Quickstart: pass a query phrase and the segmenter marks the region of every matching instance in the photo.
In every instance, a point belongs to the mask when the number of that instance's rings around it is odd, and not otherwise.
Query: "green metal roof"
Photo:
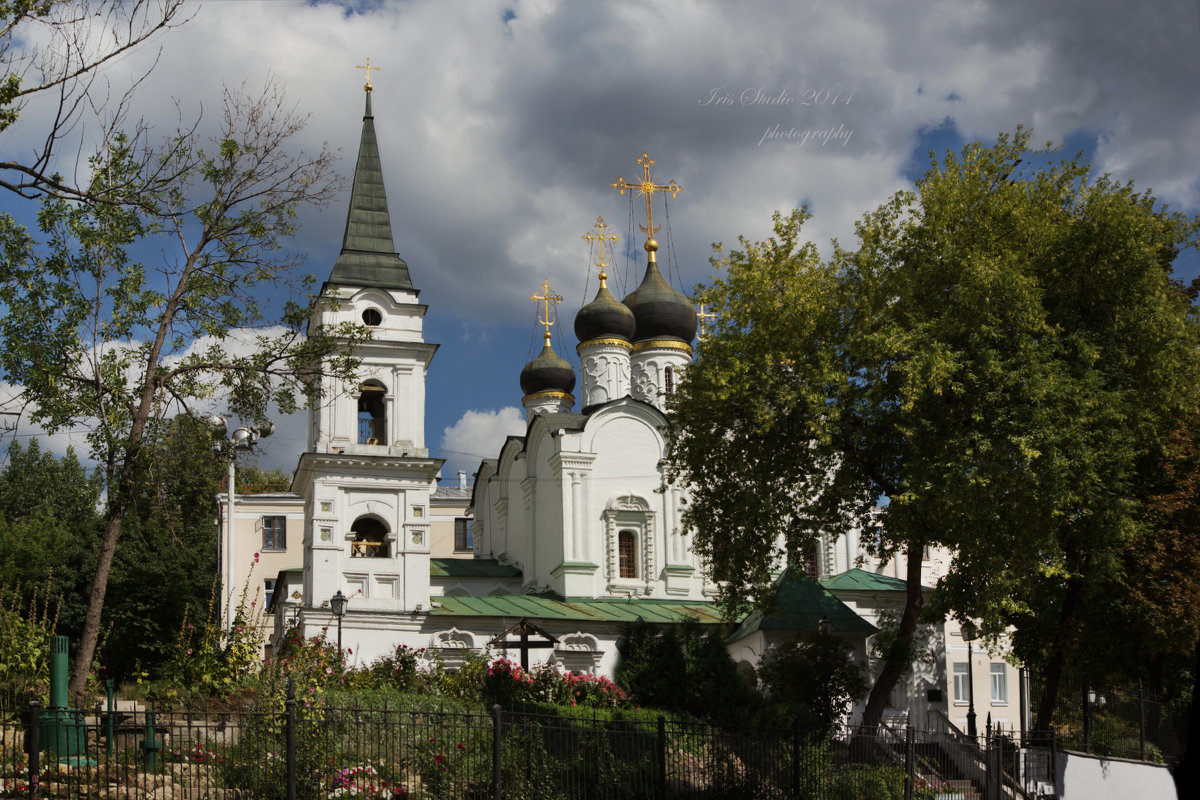
[[[830,590],[855,591],[898,592],[907,592],[907,582],[902,579],[870,572],[856,568],[820,581],[820,585]],[[922,588],[928,591],[928,587]]]
[[[396,289],[413,289],[407,265],[395,252],[381,164],[371,108],[371,95],[368,90],[357,162],[355,170],[343,246],[329,279],[329,283]]]
[[[479,577],[504,578],[520,577],[522,573],[520,569],[511,565],[502,565],[494,559],[456,558],[430,558],[430,577],[456,577],[460,578]]]
[[[631,599],[613,598],[562,598],[552,595],[515,594],[483,597],[439,597],[430,615],[456,616],[525,617],[544,620],[568,620],[590,622],[633,622],[639,618],[648,623],[680,623],[691,619],[703,624],[719,624],[723,622],[716,604],[702,601],[680,601],[638,598]]]
[[[832,632],[836,634],[857,634],[868,635],[876,631],[874,627],[860,617],[819,583],[805,575],[795,575],[789,570],[783,573],[777,583],[775,610],[768,616],[757,610],[747,615],[728,641],[735,641],[760,630],[789,631],[816,631],[823,616],[830,621]]]

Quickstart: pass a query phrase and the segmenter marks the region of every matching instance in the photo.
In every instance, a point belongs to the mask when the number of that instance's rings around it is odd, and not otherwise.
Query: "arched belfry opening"
[[[386,402],[386,389],[379,381],[369,380],[361,385],[358,400],[358,444],[387,445]]]
[[[351,550],[351,557],[382,558],[389,557],[389,544],[387,538],[388,531],[385,525],[380,521],[374,518],[364,517],[355,521],[351,527],[353,535]]]

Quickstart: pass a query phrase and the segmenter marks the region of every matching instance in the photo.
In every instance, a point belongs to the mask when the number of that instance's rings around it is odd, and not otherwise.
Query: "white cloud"
[[[472,476],[483,459],[495,457],[507,436],[524,434],[526,427],[523,412],[516,407],[508,406],[495,411],[486,411],[469,410],[453,425],[444,429],[439,452],[434,454],[447,459],[442,471],[444,482],[451,481],[459,470],[464,470]]]

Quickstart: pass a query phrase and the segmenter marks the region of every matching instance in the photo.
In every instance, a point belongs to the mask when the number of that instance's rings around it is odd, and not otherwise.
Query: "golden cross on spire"
[[[564,299],[552,291],[548,279],[544,279],[541,286],[541,294],[530,295],[530,299],[539,302],[543,307],[537,321],[545,327],[545,345],[549,347],[551,338],[550,329],[556,322],[552,317],[550,306],[552,302],[556,305]],[[556,313],[552,316],[556,318]]]
[[[606,287],[606,280],[607,276],[605,270],[608,265],[604,258],[604,241],[616,242],[619,238],[615,233],[606,234],[607,226],[602,217],[598,217],[596,222],[593,228],[600,232],[593,235],[590,231],[581,237],[590,243],[593,241],[599,241],[599,246],[600,252],[598,260],[593,263],[600,268],[599,279],[601,288]]]
[[[654,227],[652,221],[652,193],[657,192],[669,192],[674,199],[682,189],[673,179],[666,185],[653,183],[650,168],[655,162],[645,151],[637,161],[643,168],[643,179],[640,183],[636,182],[631,183],[620,177],[612,183],[612,187],[617,189],[622,196],[626,190],[632,191],[637,190],[645,197],[646,207],[646,225],[639,225],[640,229],[647,233],[648,238],[644,248],[651,254],[652,261],[654,252],[657,248],[657,243],[653,236],[662,226]]]
[[[697,313],[700,329],[698,337],[699,341],[703,342],[706,337],[706,322],[716,318],[716,313],[712,312],[706,312],[704,304],[701,304]]]
[[[363,89],[367,92],[371,92],[373,89],[370,79],[370,74],[372,70],[380,70],[381,68],[371,65],[370,58],[368,57],[365,65],[356,65],[356,68],[364,69],[366,73],[366,82]]]

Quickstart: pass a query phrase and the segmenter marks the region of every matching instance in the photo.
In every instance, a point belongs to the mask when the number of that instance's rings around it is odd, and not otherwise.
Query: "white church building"
[[[352,662],[366,663],[391,653],[398,644],[437,650],[449,668],[523,621],[536,625],[539,648],[527,653],[533,663],[550,661],[567,670],[612,676],[618,659],[617,641],[631,621],[670,625],[692,619],[703,625],[726,625],[734,659],[753,667],[774,641],[826,628],[853,643],[861,658],[868,659],[867,638],[875,632],[868,589],[895,588],[878,581],[833,580],[861,565],[857,543],[824,542],[809,577],[801,577],[776,617],[725,621],[713,600],[715,589],[690,546],[691,535],[679,524],[687,493],[664,480],[664,402],[692,359],[698,317],[688,298],[665,281],[657,265],[651,202],[654,193],[679,189],[651,183],[649,156],[643,156],[644,181],[619,186],[646,196],[646,269],[639,288],[619,302],[606,286],[603,222],[597,222],[600,255],[599,292],[574,317],[581,376],[550,347],[550,287],[543,285],[545,346],[520,375],[527,427],[478,468],[459,545],[469,541],[471,551],[449,559],[431,551],[431,520],[442,460],[430,457],[425,440],[425,378],[438,346],[424,341],[421,327],[426,313],[408,266],[394,247],[368,84],[366,107],[343,245],[310,320],[313,326],[353,322],[368,326],[373,336],[354,351],[362,366],[352,385],[326,379],[322,401],[310,411],[306,451],[300,455],[292,489],[302,510],[302,560],[274,578],[274,639],[293,627],[306,636],[339,634]],[[892,701],[896,708],[922,714],[932,707],[955,718],[946,683],[945,637],[935,637],[942,645],[940,666],[917,672]],[[330,600],[339,595],[349,599],[339,620]],[[982,689],[974,696],[980,716],[988,710]]]

